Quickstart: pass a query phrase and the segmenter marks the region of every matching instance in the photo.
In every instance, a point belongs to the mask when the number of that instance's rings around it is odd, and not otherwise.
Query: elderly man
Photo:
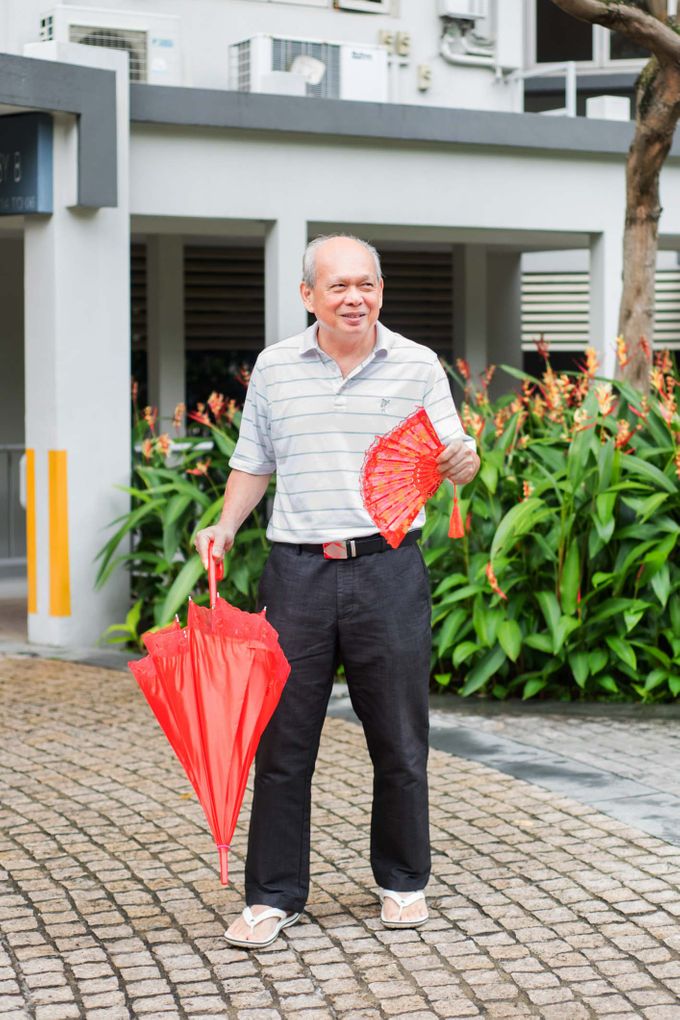
[[[365,241],[342,235],[316,239],[306,249],[303,266],[302,301],[317,322],[303,333],[270,346],[259,355],[252,374],[219,524],[198,532],[196,545],[206,566],[211,538],[216,560],[232,548],[236,532],[265,493],[271,475],[276,472],[276,496],[266,535],[273,544],[260,584],[260,597],[291,666],[291,675],[258,749],[245,878],[247,906],[224,935],[231,944],[251,948],[266,946],[301,915],[309,890],[311,781],[336,665],[343,663],[352,704],[362,724],[374,770],[370,860],[382,904],[381,919],[385,927],[417,927],[428,919],[424,891],[430,872],[427,777],[429,672],[431,643],[429,580],[417,540],[425,516],[421,513],[397,550],[389,548],[362,505],[358,479],[365,452],[377,435],[386,433],[419,406],[425,407],[446,448],[439,458],[440,473],[456,483],[468,483],[480,467],[473,440],[463,434],[444,371],[433,351],[388,330],[378,320],[384,290],[378,253]]]

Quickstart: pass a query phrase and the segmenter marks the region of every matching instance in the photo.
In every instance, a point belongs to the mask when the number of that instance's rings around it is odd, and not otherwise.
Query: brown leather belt
[[[380,533],[357,538],[318,544],[295,544],[291,546],[301,552],[309,552],[321,554],[328,559],[349,559],[371,554],[380,553],[393,549]],[[406,534],[399,547],[413,545],[421,538],[421,529],[414,529]],[[273,543],[277,544],[284,544],[290,547],[290,543]]]

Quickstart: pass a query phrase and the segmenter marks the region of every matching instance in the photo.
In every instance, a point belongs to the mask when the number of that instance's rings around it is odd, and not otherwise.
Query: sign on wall
[[[0,216],[52,213],[53,209],[52,182],[52,119],[50,115],[38,112],[0,116]]]

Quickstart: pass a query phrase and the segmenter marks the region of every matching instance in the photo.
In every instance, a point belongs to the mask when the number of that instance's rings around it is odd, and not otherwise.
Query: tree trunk
[[[626,171],[626,208],[623,255],[624,259],[623,286],[619,319],[619,331],[626,343],[629,361],[621,370],[623,377],[639,389],[648,390],[650,362],[641,339],[646,338],[651,344],[654,331],[654,295],[659,219],[661,212],[659,193],[659,175],[671,145],[676,124],[680,115],[680,67],[665,61],[661,64],[653,56],[641,74],[637,89],[638,108],[635,133],[628,155]]]

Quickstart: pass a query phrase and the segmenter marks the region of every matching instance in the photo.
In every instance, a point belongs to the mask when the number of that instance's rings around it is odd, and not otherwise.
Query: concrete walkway
[[[219,887],[216,855],[202,815],[180,767],[129,675],[66,662],[5,656],[0,670],[0,1016],[40,1020],[217,1017],[239,1020],[352,1020],[531,1017],[564,1020],[594,1017],[676,1020],[680,1015],[680,848],[547,786],[547,776],[531,774],[546,754],[566,758],[566,732],[582,756],[596,753],[586,728],[601,727],[610,776],[633,766],[632,739],[639,732],[650,753],[631,782],[664,785],[663,773],[652,783],[653,763],[674,768],[657,745],[663,731],[667,755],[675,746],[675,723],[641,717],[608,719],[539,714],[435,713],[430,769],[433,875],[428,891],[432,920],[420,931],[387,932],[380,927],[373,880],[367,863],[370,767],[360,728],[348,719],[328,718],[315,779],[311,894],[304,920],[269,949],[253,954],[227,947],[221,933],[241,902],[249,793],[231,854],[231,887]],[[503,756],[516,745],[539,757],[524,762],[532,783],[511,773],[517,764]],[[583,767],[599,775],[604,771],[584,756]],[[442,749],[447,740],[467,757]],[[338,698],[333,711],[347,711]]]

